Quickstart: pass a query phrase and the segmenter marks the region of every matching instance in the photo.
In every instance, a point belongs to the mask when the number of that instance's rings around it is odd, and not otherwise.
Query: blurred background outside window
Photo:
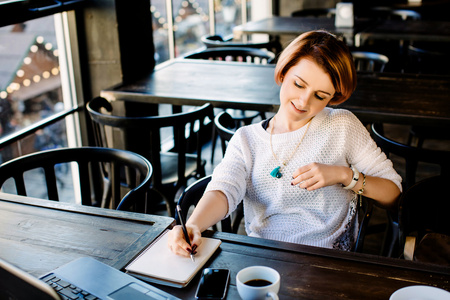
[[[59,53],[56,38],[54,16],[48,16],[18,24],[0,27],[0,139],[25,128],[64,109],[62,93],[59,60]],[[67,145],[65,122],[59,122],[38,131],[21,142],[21,147],[8,146],[0,150],[0,162],[6,161],[19,155],[50,148],[61,147]]]

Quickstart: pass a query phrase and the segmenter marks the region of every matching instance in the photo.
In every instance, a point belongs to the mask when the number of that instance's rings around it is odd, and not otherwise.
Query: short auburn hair
[[[356,72],[352,55],[346,44],[327,31],[318,30],[304,33],[299,36],[295,39],[283,50],[278,59],[274,75],[276,83],[279,85],[283,82],[284,77],[290,68],[297,64],[301,59],[306,58],[312,59],[328,73],[335,89],[335,94],[329,104],[336,105],[344,102],[349,98],[356,88]]]

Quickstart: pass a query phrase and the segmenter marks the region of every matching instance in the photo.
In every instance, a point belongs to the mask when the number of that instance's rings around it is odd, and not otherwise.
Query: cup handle
[[[273,292],[268,292],[266,295],[266,297],[269,297],[274,300],[279,300],[279,298],[277,294]]]

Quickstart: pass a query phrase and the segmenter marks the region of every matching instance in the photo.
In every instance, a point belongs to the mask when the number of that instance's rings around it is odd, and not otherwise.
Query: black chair
[[[95,137],[97,145],[119,147],[138,153],[147,158],[152,163],[153,169],[151,192],[164,201],[169,215],[172,216],[175,208],[175,201],[188,184],[189,179],[198,179],[206,175],[205,168],[206,162],[202,157],[202,147],[205,141],[205,137],[211,137],[206,131],[211,127],[214,117],[212,104],[206,104],[191,111],[161,116],[151,116],[127,117],[114,114],[113,107],[106,99],[99,97],[90,101],[87,105],[87,109],[93,122]],[[166,141],[161,141],[160,129],[169,129],[174,131]],[[168,151],[160,148],[166,145],[170,145]]]
[[[233,40],[233,35],[226,36],[224,37],[220,35],[205,35],[201,37],[201,40],[207,48],[246,48],[265,49],[272,52],[276,55],[280,53],[282,49],[281,44],[277,38],[273,38],[266,42],[260,42],[246,41],[248,42],[241,41],[237,41]]]
[[[422,242],[427,234],[434,234],[450,236],[450,219],[447,214],[450,210],[450,198],[444,187],[449,181],[450,177],[440,176],[435,176],[419,181],[404,192],[400,200],[399,207],[399,224],[400,232],[399,237],[400,249],[405,249],[406,258],[418,260],[424,262],[432,262],[441,263],[440,260],[446,257],[446,263],[449,264],[449,254],[448,250],[440,249],[434,245],[431,252],[424,249]],[[411,242],[412,247],[404,246]],[[409,250],[409,255],[406,254]]]
[[[355,252],[362,253],[364,250],[364,242],[367,235],[371,233],[371,229],[369,223],[373,214],[373,208],[374,202],[372,199],[365,197],[360,197],[358,202],[358,211],[359,229],[356,242],[353,251]]]
[[[421,14],[416,11],[408,9],[396,9],[391,7],[383,6],[375,6],[377,7],[372,7],[364,13],[368,14],[368,17],[380,19],[385,19],[409,21],[410,20],[421,20]]]
[[[209,182],[211,181],[212,175],[209,175],[200,179],[189,186],[185,190],[181,195],[178,201],[178,205],[180,205],[183,215],[183,220],[186,220],[188,213],[192,206],[195,207],[202,196]],[[231,215],[234,215],[233,220],[229,217],[226,218],[221,221],[221,231],[233,233],[237,233],[243,216],[243,206],[239,205],[236,211]],[[180,224],[179,217],[177,212],[175,212],[175,218],[178,224]],[[213,228],[214,230],[218,230],[217,224]]]
[[[377,144],[386,154],[388,158],[391,153],[403,159],[405,163],[405,168],[403,178],[403,189],[406,190],[416,183],[416,173],[419,162],[432,164],[440,166],[440,174],[443,175],[449,174],[450,170],[450,150],[447,151],[443,150],[435,150],[415,147],[397,142],[385,136],[383,125],[379,123],[373,123],[371,126],[371,130],[372,136]]]
[[[450,75],[450,59],[448,54],[450,50],[448,43],[430,42],[424,42],[420,43],[414,42],[407,48],[407,64],[405,69],[405,73],[431,74],[436,75]],[[419,126],[415,125],[410,128],[408,140],[408,145],[415,145],[418,147],[422,147],[425,140],[450,140],[450,131],[448,128],[440,126]]]
[[[224,157],[225,153],[225,152],[228,142],[234,134],[237,127],[238,128],[239,127],[235,120],[232,117],[228,112],[225,111],[218,113],[214,120],[215,129],[221,141],[222,154]]]
[[[403,171],[396,169],[403,176],[403,190],[405,191],[415,184],[417,169],[419,162],[432,164],[440,166],[440,174],[445,175],[449,174],[450,166],[450,151],[438,150],[433,150],[414,147],[394,141],[384,135],[384,131],[383,124],[377,123],[371,124],[371,135],[379,147],[384,151],[387,156],[395,155],[403,159],[405,167]],[[396,256],[398,249],[399,251],[398,238],[399,233],[398,222],[398,211],[388,211],[388,231],[384,248],[384,253],[388,256]]]
[[[303,9],[292,12],[291,15],[293,17],[324,17],[331,18],[335,16],[336,14],[336,9],[334,8],[309,8],[307,9]]]
[[[449,43],[433,42],[412,42],[407,49],[407,64],[405,68],[405,72],[410,73],[445,75],[450,75],[450,59],[448,55],[450,48]]]
[[[352,51],[352,54],[355,65],[356,71],[377,72],[383,72],[386,66],[389,62],[389,58],[382,54],[372,52],[364,51]]]
[[[188,54],[183,58],[192,59],[200,59],[213,60],[230,61],[248,63],[264,64],[268,64],[273,63],[276,55],[272,52],[260,49],[253,48],[247,47],[218,47],[216,48],[208,48],[192,53]]]
[[[0,165],[0,187],[4,188],[7,184],[12,185],[8,179],[13,180],[17,195],[27,196],[27,189],[31,188],[31,182],[26,179],[26,172],[35,170],[32,177],[33,181],[39,180],[44,183],[49,200],[60,201],[58,178],[60,175],[59,170],[65,165],[66,167],[75,163],[77,172],[71,172],[78,174],[77,179],[80,185],[81,205],[144,212],[146,208],[146,193],[151,181],[152,167],[149,161],[140,155],[129,151],[97,147],[81,147],[79,148],[60,148],[37,152],[19,157],[6,162]]]

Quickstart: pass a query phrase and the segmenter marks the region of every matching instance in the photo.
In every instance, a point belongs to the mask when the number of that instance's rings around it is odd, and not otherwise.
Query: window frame
[[[68,140],[69,146],[81,145],[80,126],[77,112],[82,111],[83,106],[82,95],[80,83],[74,84],[74,78],[80,73],[79,66],[73,66],[74,60],[72,51],[69,47],[73,48],[72,43],[76,42],[63,35],[67,34],[68,14],[76,8],[82,7],[80,6],[88,0],[9,0],[0,2],[0,9],[5,17],[0,22],[0,27],[17,24],[43,17],[54,15],[63,28],[59,39],[64,39],[64,43],[65,49],[60,49],[64,56],[63,60],[60,59],[60,66],[61,70],[65,70],[66,75],[60,74],[69,78],[61,78],[62,82],[63,93],[69,93],[67,96],[71,98],[70,107],[66,106],[64,110],[41,120],[22,129],[0,138],[0,148],[11,146],[15,143],[20,143],[21,140],[50,125],[64,119],[73,132],[68,135]],[[76,86],[80,87],[75,91]],[[66,81],[65,85],[62,81]]]

